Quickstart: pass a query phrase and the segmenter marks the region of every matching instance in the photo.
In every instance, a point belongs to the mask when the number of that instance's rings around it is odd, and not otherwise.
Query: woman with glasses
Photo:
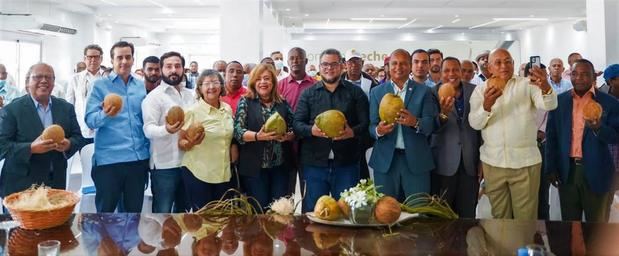
[[[206,70],[200,74],[197,80],[196,92],[198,101],[188,108],[185,112],[184,126],[181,131],[178,146],[185,151],[182,162],[183,168],[182,178],[185,185],[188,206],[195,211],[210,202],[221,198],[230,187],[231,173],[231,151],[236,151],[236,146],[231,143],[233,138],[233,120],[231,107],[219,99],[225,92],[223,78],[216,70]],[[191,134],[188,130],[192,124],[200,124],[205,130],[201,133]]]
[[[248,195],[256,198],[262,208],[266,208],[271,201],[286,195],[288,187],[288,177],[291,170],[290,163],[291,146],[289,142],[295,138],[292,130],[293,114],[289,105],[279,94],[276,87],[277,81],[274,68],[267,64],[259,64],[250,75],[248,92],[239,102],[235,119],[235,137],[239,144],[240,158],[239,165],[240,179],[245,190]],[[288,129],[284,135],[278,135],[274,132],[266,132],[264,126],[267,119],[277,113],[284,119]]]

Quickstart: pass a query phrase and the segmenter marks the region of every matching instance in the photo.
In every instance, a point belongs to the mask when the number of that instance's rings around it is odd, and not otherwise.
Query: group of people
[[[29,188],[34,183],[65,189],[67,160],[79,151],[81,161],[91,161],[97,212],[141,212],[145,187],[150,184],[153,195],[153,212],[180,212],[199,209],[209,202],[220,199],[228,189],[234,188],[256,199],[255,207],[266,210],[272,200],[293,194],[298,184],[303,194],[302,212],[312,211],[319,196],[330,194],[338,200],[341,192],[368,177],[371,169],[379,191],[401,200],[416,193],[430,193],[442,196],[461,217],[474,218],[481,178],[495,218],[534,219],[548,217],[548,184],[559,186],[563,220],[579,220],[584,212],[587,220],[606,221],[615,186],[613,181],[618,159],[619,105],[619,65],[611,65],[603,72],[607,83],[599,89],[594,85],[597,73],[589,60],[570,57],[570,66],[566,72],[560,59],[551,59],[549,70],[537,65],[525,65],[525,75],[514,74],[514,60],[508,51],[500,48],[480,54],[474,62],[445,56],[438,49],[396,50],[385,60],[384,79],[375,79],[381,73],[367,74],[361,55],[352,48],[343,55],[337,49],[327,49],[320,53],[318,78],[307,70],[308,60],[304,49],[295,46],[288,52],[286,68],[282,52],[275,52],[255,65],[244,65],[236,61],[216,61],[211,68],[198,72],[198,62],[192,62],[187,70],[184,56],[174,51],[143,59],[141,77],[132,72],[135,54],[133,44],[121,41],[113,45],[109,53],[114,68],[106,72],[101,68],[104,52],[98,45],[89,45],[84,50],[85,69],[74,76],[66,90],[64,100],[52,95],[55,77],[53,67],[44,63],[33,64],[26,76],[27,95],[15,98],[0,110],[0,154],[5,161],[0,179],[0,197]],[[316,117],[327,110],[339,110],[345,115],[346,125],[336,137],[328,137],[315,123]],[[394,123],[380,119],[380,102],[388,92],[405,102]],[[65,138],[60,144],[40,137],[41,131],[52,124],[58,124],[65,130]],[[282,135],[265,129],[266,119],[277,113],[285,121],[287,129]],[[590,100],[599,103],[603,110],[599,118],[584,119],[584,107]],[[182,107],[183,119],[170,123],[168,113],[174,107]],[[122,97],[122,107],[104,103],[106,96],[113,93]],[[455,96],[443,97],[438,92],[447,84],[455,89]],[[371,157],[366,159],[366,151],[371,148]]]

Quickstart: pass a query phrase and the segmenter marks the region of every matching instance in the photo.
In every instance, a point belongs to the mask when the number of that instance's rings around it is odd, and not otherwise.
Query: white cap
[[[345,60],[348,61],[353,58],[358,58],[362,59],[362,57],[360,53],[356,50],[354,49],[349,49],[345,54]]]

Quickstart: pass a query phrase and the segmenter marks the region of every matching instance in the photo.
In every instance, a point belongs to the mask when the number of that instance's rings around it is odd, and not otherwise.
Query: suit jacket
[[[470,105],[469,100],[476,86],[470,83],[461,82],[461,88],[464,99],[464,111],[463,118],[459,125],[457,120],[458,116],[455,106],[448,115],[447,121],[442,125],[437,118],[437,123],[438,127],[432,136],[431,146],[436,166],[435,173],[445,176],[452,176],[457,172],[460,162],[463,161],[465,171],[469,176],[477,176],[477,169],[480,162],[480,156],[479,151],[481,144],[481,132],[476,130],[471,127],[468,120],[468,116],[470,112]],[[431,89],[438,102],[438,90],[442,84],[440,84]]]
[[[40,136],[44,128],[35,108],[31,95],[26,95],[16,99],[2,110],[0,114],[0,158],[6,159],[0,177],[0,197],[27,189],[33,184],[38,184],[42,183],[53,188],[64,189],[66,182],[67,159],[87,143],[82,136],[73,105],[64,100],[51,96],[52,102],[51,108],[53,123],[61,126],[65,132],[65,137],[71,141],[71,148],[64,153],[53,150],[43,154],[31,154],[30,144]]]
[[[619,130],[619,103],[614,97],[596,90],[595,96],[592,98],[602,106],[603,112],[601,119],[601,126],[597,132],[595,132],[585,125],[583,133],[582,148],[585,177],[591,191],[598,193],[604,193],[610,191],[614,170],[614,166],[612,157],[609,151],[608,145],[617,143]],[[572,140],[572,115],[573,107],[572,90],[563,93],[558,96],[558,107],[549,113],[546,130],[545,169],[545,174],[558,174],[562,182],[566,184],[570,171],[570,152]]]
[[[437,105],[429,87],[415,82],[409,79],[406,86],[406,93],[404,103],[406,109],[420,121],[418,129],[406,126],[402,126],[402,134],[405,146],[407,163],[410,171],[417,174],[428,172],[435,167],[429,143],[429,137],[435,129],[435,121],[438,112]],[[374,171],[385,173],[389,170],[394,154],[399,125],[396,125],[391,133],[379,137],[376,133],[376,127],[380,121],[379,112],[379,104],[385,94],[394,92],[392,83],[388,81],[374,88],[370,93],[370,124],[369,131],[372,137],[376,139],[369,164]]]

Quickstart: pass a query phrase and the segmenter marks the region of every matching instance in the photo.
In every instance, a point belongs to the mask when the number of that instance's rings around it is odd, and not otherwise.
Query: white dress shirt
[[[74,75],[67,86],[64,98],[70,103],[74,105],[76,115],[82,134],[83,138],[90,138],[94,137],[94,131],[88,128],[85,122],[85,116],[86,102],[89,95],[92,90],[93,83],[96,79],[100,78],[103,71],[101,69],[94,74],[91,74],[88,70],[84,70]]]
[[[483,107],[484,93],[488,83],[476,86],[470,100],[471,111],[469,115],[469,121],[472,128],[481,131],[484,142],[480,149],[480,157],[483,162],[495,167],[516,169],[531,166],[541,162],[541,157],[536,141],[538,128],[536,122],[538,109],[548,111],[555,109],[557,105],[557,94],[553,91],[547,95],[542,95],[542,91],[537,86],[529,84],[529,79],[516,76],[513,76],[507,83],[502,95],[497,99],[490,112],[485,111]]]
[[[142,102],[142,112],[144,124],[144,134],[150,141],[150,169],[166,169],[180,167],[183,155],[183,153],[178,147],[178,140],[179,132],[171,134],[165,128],[167,112],[172,106],[179,106],[184,109],[192,105],[196,101],[191,91],[183,86],[180,86],[180,91],[162,81],[160,85],[150,92]]]

